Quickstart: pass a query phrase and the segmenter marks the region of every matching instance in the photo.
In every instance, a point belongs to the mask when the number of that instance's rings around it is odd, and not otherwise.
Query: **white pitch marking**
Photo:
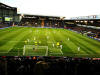
[[[25,55],[25,44],[23,50],[23,55]]]
[[[53,42],[53,46],[54,48],[54,44]]]
[[[63,56],[63,53],[61,49],[60,50],[60,51]]]
[[[48,56],[48,46],[46,46],[47,48],[45,56]]]
[[[12,48],[12,47],[6,52],[8,53]]]

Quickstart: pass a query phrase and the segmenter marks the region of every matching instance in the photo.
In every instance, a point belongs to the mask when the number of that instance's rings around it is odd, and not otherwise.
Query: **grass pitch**
[[[10,27],[8,28],[0,29],[0,55],[13,56],[63,56],[80,57],[100,57],[100,42],[97,41],[82,35],[75,32],[70,31],[65,29],[61,29],[45,28],[40,28],[24,27]],[[59,43],[59,45],[56,44]]]

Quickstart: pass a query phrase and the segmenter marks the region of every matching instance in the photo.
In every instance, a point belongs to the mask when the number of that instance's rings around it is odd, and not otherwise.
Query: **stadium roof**
[[[96,19],[100,19],[100,15],[91,15],[89,16],[85,16],[73,17],[70,19],[75,20],[87,20],[94,19],[92,20]]]
[[[49,17],[54,18],[64,18],[66,17],[58,16],[53,16],[45,15],[41,15],[29,14],[23,14],[22,12],[22,15],[26,16],[30,16],[41,17],[47,17],[51,18]]]
[[[0,2],[0,8],[11,9],[16,9],[16,7],[12,7],[7,5]]]
[[[42,15],[38,15],[26,14],[20,14],[24,17],[22,18],[44,18],[55,19],[59,19],[57,20],[62,19],[64,20],[65,17],[55,16],[50,16]]]

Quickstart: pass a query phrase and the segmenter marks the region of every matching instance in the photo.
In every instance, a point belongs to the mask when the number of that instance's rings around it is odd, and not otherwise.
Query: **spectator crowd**
[[[43,56],[35,57],[29,56],[23,57],[17,56],[9,57],[11,56],[5,57],[7,56],[1,56],[0,59],[0,75],[58,75],[56,74],[63,75],[100,75],[100,58],[79,58],[63,57],[52,57],[54,56],[48,57],[41,57]]]

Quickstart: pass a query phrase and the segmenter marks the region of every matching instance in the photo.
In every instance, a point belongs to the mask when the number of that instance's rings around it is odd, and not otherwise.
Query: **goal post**
[[[23,55],[25,55],[25,46],[24,44],[23,51]]]

